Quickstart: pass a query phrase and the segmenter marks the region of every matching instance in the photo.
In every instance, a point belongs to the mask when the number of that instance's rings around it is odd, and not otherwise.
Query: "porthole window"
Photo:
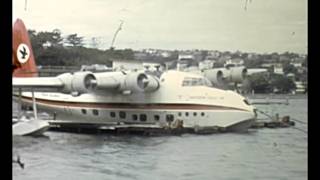
[[[194,112],[193,115],[196,116],[197,116],[197,112]]]
[[[189,113],[187,112],[186,111],[185,116],[189,116]]]
[[[93,115],[98,116],[99,115],[99,111],[97,109],[93,109],[93,111],[92,109]]]
[[[116,113],[114,112],[110,112],[110,116],[113,118],[116,117]]]
[[[182,116],[182,113],[180,112],[179,111],[178,116]]]
[[[167,116],[166,114],[166,121],[169,122],[173,122],[174,120],[174,116],[172,114],[168,114]]]
[[[126,113],[122,111],[119,112],[119,116],[121,119],[125,119],[126,117]]]
[[[87,113],[86,109],[81,109],[82,114],[87,114]]]
[[[140,114],[140,121],[147,121],[147,117],[146,114]]]
[[[154,115],[154,119],[155,121],[159,121],[160,120],[160,116],[158,115]]]
[[[134,115],[133,113],[132,118],[135,122],[138,118],[139,117],[135,114]]]
[[[201,116],[204,116],[206,114],[203,112],[201,112]]]

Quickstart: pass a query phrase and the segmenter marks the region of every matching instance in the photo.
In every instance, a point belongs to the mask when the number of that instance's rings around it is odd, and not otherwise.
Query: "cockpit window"
[[[204,78],[203,78],[188,77],[184,78],[184,79],[182,83],[182,86],[211,86],[211,85],[210,81],[209,81]]]

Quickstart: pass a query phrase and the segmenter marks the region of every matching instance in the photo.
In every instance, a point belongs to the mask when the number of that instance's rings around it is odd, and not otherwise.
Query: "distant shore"
[[[285,98],[292,99],[308,99],[308,94],[243,94],[243,96],[248,97],[250,99],[263,99],[267,98],[272,99],[287,99]]]

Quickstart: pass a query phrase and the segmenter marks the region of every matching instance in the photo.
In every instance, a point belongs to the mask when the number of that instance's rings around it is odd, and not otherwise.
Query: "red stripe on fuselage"
[[[96,108],[117,109],[147,109],[145,110],[154,109],[170,109],[191,110],[235,110],[246,111],[248,110],[237,108],[211,105],[191,104],[172,104],[154,103],[144,104],[122,103],[107,103],[85,102],[75,102],[59,101],[43,99],[36,98],[36,102],[38,102],[46,105],[65,106],[71,107],[90,108]],[[32,98],[28,97],[22,97],[23,100],[31,101],[32,103]]]

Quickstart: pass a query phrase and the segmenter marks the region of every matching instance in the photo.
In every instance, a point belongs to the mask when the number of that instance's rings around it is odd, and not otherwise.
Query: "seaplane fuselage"
[[[164,72],[161,77],[157,79],[159,86],[155,91],[149,92],[106,91],[102,90],[89,93],[85,93],[75,96],[69,93],[35,92],[34,94],[38,108],[53,113],[57,122],[73,124],[94,124],[98,125],[113,124],[145,124],[162,126],[177,120],[183,120],[183,127],[220,127],[229,128],[233,130],[240,130],[247,129],[254,122],[255,118],[254,107],[249,104],[244,97],[232,91],[227,91],[212,87],[207,79],[202,76],[190,73],[175,71]],[[22,92],[22,100],[26,103],[32,104],[32,96],[31,92]]]

